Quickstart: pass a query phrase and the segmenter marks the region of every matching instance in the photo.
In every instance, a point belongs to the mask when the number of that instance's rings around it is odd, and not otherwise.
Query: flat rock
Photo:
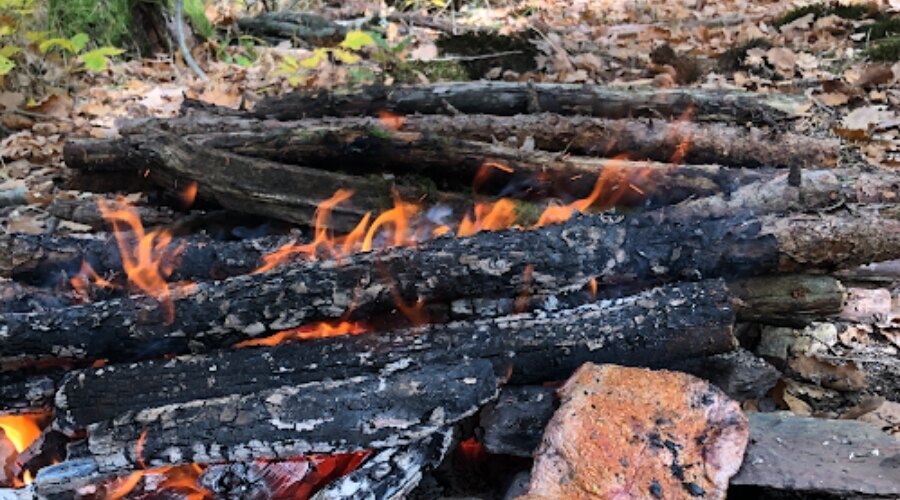
[[[754,414],[750,420],[752,439],[748,447],[744,464],[732,481],[733,486],[751,486],[777,490],[836,495],[840,497],[862,495],[895,498],[900,497],[900,441],[872,425],[857,421],[820,419],[794,416],[789,414]]]
[[[681,373],[585,363],[560,390],[561,404],[545,431],[533,468],[529,492],[520,499],[635,498],[685,498],[724,499],[730,478],[740,469],[749,434],[749,425],[739,406],[716,387],[693,376]]]

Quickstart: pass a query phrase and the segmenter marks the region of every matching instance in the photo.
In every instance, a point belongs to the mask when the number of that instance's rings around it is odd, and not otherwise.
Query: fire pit
[[[888,202],[898,195],[900,175],[830,170],[838,155],[835,141],[717,124],[722,117],[760,123],[793,119],[770,97],[731,92],[672,90],[649,94],[589,86],[480,84],[370,89],[354,94],[296,94],[263,102],[250,114],[187,103],[179,118],[133,120],[118,140],[70,140],[64,155],[82,183],[118,171],[167,194],[158,198],[178,210],[199,207],[175,223],[145,229],[139,208],[123,198],[100,201],[99,211],[112,233],[91,239],[16,236],[0,253],[6,285],[0,318],[0,400],[4,486],[48,498],[383,498],[461,493],[504,494],[517,473],[530,469],[530,455],[555,407],[553,389],[586,362],[684,371],[708,380],[747,406],[764,397],[779,377],[775,368],[739,347],[750,324],[797,326],[840,313],[846,300],[846,288],[828,272],[900,257],[900,223]],[[747,487],[779,488],[765,474],[742,472]],[[771,431],[751,417],[751,442]]]

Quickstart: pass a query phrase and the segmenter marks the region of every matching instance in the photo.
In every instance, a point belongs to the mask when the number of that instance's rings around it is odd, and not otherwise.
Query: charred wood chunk
[[[534,386],[506,387],[495,402],[485,407],[480,416],[480,426],[484,429],[483,444],[490,453],[529,457],[539,444],[542,433],[556,408],[555,390],[548,387]]]

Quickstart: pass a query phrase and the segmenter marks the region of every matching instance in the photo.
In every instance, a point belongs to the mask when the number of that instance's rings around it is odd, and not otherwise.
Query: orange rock
[[[586,363],[560,389],[561,404],[545,431],[533,468],[529,492],[519,500],[597,498],[620,499],[643,498],[684,498],[725,499],[729,479],[740,469],[748,439],[749,427],[740,407],[717,388],[698,378],[680,373]]]

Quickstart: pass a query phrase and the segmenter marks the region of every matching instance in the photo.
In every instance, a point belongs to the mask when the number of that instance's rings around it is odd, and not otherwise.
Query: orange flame
[[[367,252],[373,250],[373,243],[375,236],[379,234],[379,230],[388,227],[392,227],[393,231],[391,240],[393,246],[399,246],[410,243],[408,233],[410,218],[416,214],[419,210],[418,206],[414,204],[405,202],[395,195],[394,199],[395,207],[379,215],[374,221],[366,233],[362,246],[362,251]]]
[[[198,464],[187,464],[176,466],[169,466],[147,470],[136,471],[124,477],[118,478],[106,484],[106,500],[119,500],[129,495],[145,476],[164,475],[164,479],[156,487],[157,492],[169,491],[179,493],[187,500],[199,500],[210,499],[214,497],[213,493],[199,485],[199,479],[206,467]]]
[[[517,313],[523,313],[526,309],[531,296],[531,287],[534,268],[532,264],[528,264],[523,271],[522,286],[522,290],[519,296],[516,298],[515,305]]]
[[[671,163],[677,165],[682,163],[688,152],[691,144],[692,136],[690,132],[685,132],[678,143],[671,159]],[[695,108],[693,103],[689,103],[686,109],[676,121],[672,124],[670,134],[670,140],[674,139],[682,129],[682,125],[691,121]]]
[[[70,279],[70,283],[76,295],[82,300],[86,300],[89,298],[90,286],[91,283],[101,288],[117,288],[114,284],[98,275],[89,263],[83,259],[80,271]]]
[[[4,432],[7,438],[13,445],[17,453],[21,453],[28,449],[31,445],[41,434],[41,429],[38,423],[47,415],[41,414],[24,414],[20,415],[4,415],[0,416],[0,427]]]
[[[137,211],[121,198],[115,203],[110,203],[100,199],[98,203],[102,217],[112,225],[119,248],[124,269],[130,284],[147,294],[157,298],[161,303],[167,324],[171,324],[174,319],[174,305],[166,279],[174,270],[175,259],[183,249],[183,245],[171,247],[172,235],[168,230],[155,230],[147,233],[144,229]]]
[[[238,343],[233,346],[237,348],[261,346],[274,346],[283,342],[333,337],[347,334],[354,335],[362,333],[368,330],[367,326],[361,323],[346,321],[341,321],[337,323],[321,322],[311,325],[307,325],[279,332],[273,335],[263,338],[244,341]]]
[[[595,277],[591,277],[588,283],[589,287],[590,295],[592,300],[596,298],[598,290],[598,285],[597,281]]]
[[[492,231],[505,229],[511,227],[516,221],[515,204],[511,201],[505,198],[493,203],[480,203],[475,205],[474,212],[475,218],[474,222],[467,213],[460,224],[456,236],[465,237],[473,235],[483,230]]]
[[[514,169],[506,165],[500,163],[487,161],[489,162],[483,162],[473,179],[472,186],[473,191],[477,192],[495,170],[499,170],[508,173],[513,173]]]

